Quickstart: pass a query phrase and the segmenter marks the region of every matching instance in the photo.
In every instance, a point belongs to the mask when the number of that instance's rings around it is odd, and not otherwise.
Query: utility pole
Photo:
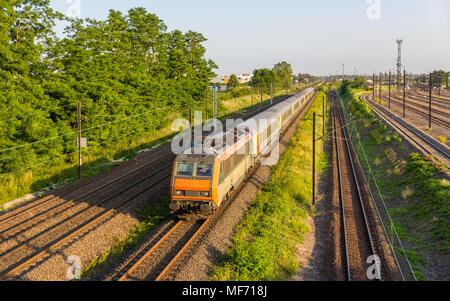
[[[316,114],[314,111],[313,116],[313,151],[312,158],[313,156],[312,175],[312,184],[313,188],[312,197],[312,203],[314,206],[315,202],[315,193],[316,195],[315,189],[316,189],[315,185],[316,181],[315,176],[315,146],[316,140],[315,136],[316,122]]]
[[[81,103],[82,102],[78,101],[77,106],[78,118],[77,122],[78,126],[78,154],[79,162],[78,167],[79,179],[83,178],[82,177],[82,156],[81,137],[81,130],[82,132],[81,125]]]
[[[379,84],[379,97],[381,101],[382,98],[382,73],[380,73]]]
[[[404,70],[404,83],[403,100],[403,118],[406,118],[406,70]]]
[[[375,73],[373,73],[373,99],[375,102]]]
[[[326,114],[325,112],[326,108],[326,104],[325,95],[323,97],[323,137],[325,137],[325,118]]]
[[[190,131],[191,147],[195,146],[194,145],[194,140],[192,136],[193,129],[192,124],[192,108],[190,105],[189,110],[189,123]]]
[[[214,87],[214,120],[218,119],[217,118],[217,87]]]
[[[205,100],[206,104],[205,107],[206,121],[208,120],[208,87],[207,85],[206,90]]]
[[[251,91],[251,106],[253,106],[253,86],[250,85]]]
[[[261,84],[260,90],[261,96],[261,101],[260,99],[261,105],[262,107],[263,103],[263,87]]]
[[[273,84],[271,81],[270,87],[270,91],[271,101],[271,105],[273,105]]]
[[[189,110],[189,125],[192,129],[192,108],[190,105]]]
[[[312,167],[312,204],[315,205],[316,189],[315,185],[316,181],[316,174],[315,169],[316,161],[315,163],[316,145],[316,141],[323,139],[325,140],[325,114],[323,114],[323,133],[324,133],[323,137],[316,139],[316,114],[314,111],[313,116],[313,142],[312,140],[313,146],[313,153],[312,157],[313,162]],[[325,96],[323,99],[325,104]],[[325,107],[322,109],[325,110]]]
[[[391,108],[391,72],[389,72],[389,106],[388,104],[390,110]]]
[[[396,42],[398,45],[398,50],[397,67],[397,74],[398,78],[397,85],[397,90],[399,90],[401,79],[402,58],[402,56],[401,49],[403,41],[404,40],[398,39],[397,38]]]
[[[429,118],[429,127],[431,130],[432,126],[432,74],[430,71],[429,80],[430,84],[429,85]]]

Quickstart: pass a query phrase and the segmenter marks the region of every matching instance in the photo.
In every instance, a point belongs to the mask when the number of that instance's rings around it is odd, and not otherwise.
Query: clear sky
[[[81,18],[105,19],[110,9],[119,10],[124,12],[133,7],[141,6],[163,19],[169,29],[192,30],[202,33],[208,40],[205,44],[208,56],[219,65],[220,69],[215,71],[219,74],[250,73],[256,68],[271,67],[278,62],[284,60],[292,64],[295,73],[308,73],[319,75],[342,73],[342,64],[345,64],[345,74],[353,74],[356,66],[357,72],[366,74],[395,70],[397,51],[396,38],[403,38],[403,64],[408,72],[422,73],[437,69],[450,70],[450,0],[248,0],[62,0],[51,0],[53,8],[65,14],[76,14],[76,3],[79,1]],[[60,24],[57,32],[62,31]]]

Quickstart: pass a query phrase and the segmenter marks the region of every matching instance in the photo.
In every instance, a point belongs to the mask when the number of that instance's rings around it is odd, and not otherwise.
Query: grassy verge
[[[311,206],[312,182],[312,144],[312,112],[322,114],[322,101],[323,93],[319,93],[311,109],[300,124],[298,129],[278,164],[272,171],[271,181],[265,185],[254,201],[242,222],[236,229],[236,233],[232,240],[233,246],[220,261],[219,265],[214,268],[212,280],[227,281],[225,280],[238,281],[282,280],[289,279],[298,269],[298,260],[295,250],[297,245],[302,243],[304,234],[310,231],[304,219],[314,212]],[[322,135],[322,123],[318,121],[316,131],[317,138]],[[319,141],[316,148],[321,151],[323,141]],[[318,163],[323,155],[319,150],[317,156]],[[325,169],[324,164],[320,164],[320,168]]]
[[[107,143],[100,145],[95,145],[95,137],[89,139],[90,143],[89,148],[83,150],[83,178],[89,178],[106,171],[121,163],[134,157],[138,151],[152,147],[158,144],[167,144],[174,134],[171,130],[171,126],[173,121],[179,118],[186,117],[186,112],[172,112],[156,127],[149,125],[146,132],[134,133],[131,129],[129,134],[121,136]],[[13,174],[5,174],[0,176],[0,213],[2,209],[1,205],[14,199],[22,197],[26,194],[31,193],[43,194],[47,191],[55,188],[60,185],[72,183],[78,179],[77,154],[73,153],[68,157],[59,158],[45,164],[30,169],[23,173]],[[229,116],[233,113],[239,110],[250,110],[259,105],[259,95],[254,95],[254,104],[252,107],[250,96],[245,96],[224,100],[219,106],[220,117]],[[274,100],[285,95],[285,89],[274,94]],[[209,114],[212,118],[213,106],[212,101],[209,101]],[[263,95],[264,103],[270,101],[270,95]],[[204,111],[204,108],[200,106],[198,110]],[[115,162],[120,159],[121,161]]]
[[[114,246],[107,250],[100,256],[92,260],[82,271],[82,280],[88,280],[93,279],[95,276],[103,274],[107,268],[115,263],[124,252],[134,247],[146,237],[158,224],[169,216],[169,211],[168,207],[169,199],[165,198],[156,204],[142,209],[138,210],[139,218],[142,222],[135,227],[132,228],[127,236],[115,242]]]
[[[351,127],[354,131],[353,139],[363,165],[367,172],[371,169],[384,198],[398,233],[406,248],[406,253],[417,279],[425,279],[424,273],[430,258],[444,258],[449,253],[450,229],[449,220],[450,214],[450,184],[442,178],[442,172],[423,156],[419,154],[410,152],[399,137],[374,115],[364,102],[357,97],[365,91],[357,90],[352,90],[348,93],[341,95],[347,111],[351,116]],[[397,253],[402,254],[401,248],[396,247]],[[376,187],[372,187],[373,191],[377,191]]]

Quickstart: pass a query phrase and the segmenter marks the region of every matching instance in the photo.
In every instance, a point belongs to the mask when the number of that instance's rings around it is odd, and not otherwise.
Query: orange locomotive
[[[262,155],[268,153],[276,144],[275,138],[289,123],[305,105],[314,92],[314,89],[310,88],[274,106],[251,118],[228,133],[219,134],[222,141],[228,135],[232,135],[234,139],[234,144],[224,147],[220,145],[215,146],[208,151],[200,154],[192,154],[194,149],[190,149],[176,158],[173,167],[170,189],[171,193],[171,199],[170,206],[171,212],[182,218],[207,218],[213,215],[228,197],[230,192],[241,184],[252,167],[261,159]],[[251,128],[251,124],[257,124],[256,133],[246,129]],[[269,120],[269,122],[259,122],[262,120]]]

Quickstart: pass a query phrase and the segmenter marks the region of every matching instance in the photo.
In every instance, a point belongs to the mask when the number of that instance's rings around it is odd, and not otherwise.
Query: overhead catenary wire
[[[82,130],[83,133],[97,128],[103,127],[107,125],[114,124],[122,121],[127,120],[152,113],[156,111],[164,110],[172,108],[187,108],[187,104],[182,106],[176,107],[172,107],[156,108],[152,110],[142,113],[134,115],[115,121],[113,121],[105,123],[85,129]],[[75,131],[68,133],[49,138],[40,140],[25,144],[0,150],[0,154],[1,153],[8,151],[22,148],[40,143],[41,143],[72,135],[74,135],[78,133],[78,131]]]
[[[76,105],[76,103],[72,104],[70,104],[62,106],[59,106],[49,111],[43,111],[35,112],[27,114],[14,117],[9,119],[1,120],[0,121],[1,122],[6,122],[16,120],[21,120],[27,117],[39,114],[40,113],[47,113],[55,111],[55,109],[61,109],[67,107]]]
[[[38,163],[33,165],[30,165],[24,168],[13,170],[15,171],[4,173],[0,173],[0,177],[4,177],[9,176],[25,171],[33,168],[39,166],[52,162],[57,159],[72,155],[78,151],[76,149],[76,151],[66,154],[61,155],[53,158],[47,161]]]
[[[379,195],[387,216],[397,240],[399,243],[403,254],[405,258],[413,278],[417,281],[415,274],[409,259],[406,251],[401,241],[399,236],[395,225],[390,214],[387,206],[371,167],[364,148],[359,137],[355,134],[353,134],[352,137],[356,137],[358,139],[359,145],[363,153],[367,166],[369,170],[369,179],[372,178],[377,189],[378,195]],[[374,206],[375,207],[387,239],[390,245],[393,255],[402,277],[402,279],[405,279],[397,258],[395,249],[387,233],[386,227],[380,214],[378,207],[375,202],[373,202]],[[376,199],[373,196],[372,189],[368,186],[369,191],[374,201]],[[343,105],[342,105],[345,114],[348,115],[348,113]],[[354,126],[352,128],[352,132],[357,132]],[[363,175],[367,180],[367,178],[363,169]]]

